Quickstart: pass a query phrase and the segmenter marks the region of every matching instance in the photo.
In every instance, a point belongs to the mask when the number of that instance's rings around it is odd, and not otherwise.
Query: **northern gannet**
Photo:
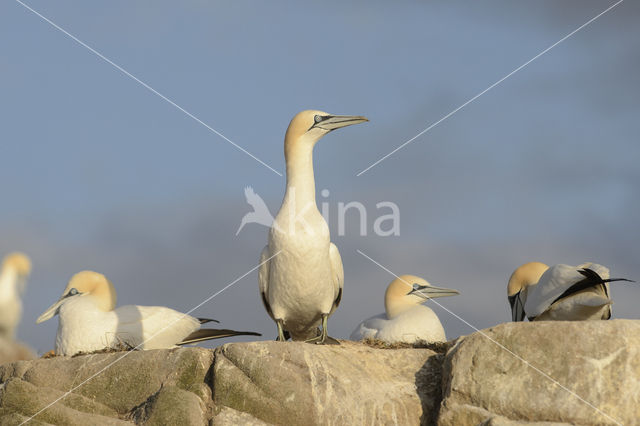
[[[321,111],[307,110],[297,114],[290,123],[285,135],[284,148],[286,167],[286,190],[282,204],[269,233],[268,244],[262,251],[259,275],[259,289],[263,303],[270,317],[276,322],[278,330],[278,341],[284,341],[286,333],[294,340],[304,340],[311,343],[339,343],[327,335],[327,319],[337,308],[341,300],[344,279],[343,266],[338,249],[330,240],[329,228],[316,205],[313,165],[313,149],[317,141],[332,130],[368,121],[365,117],[332,115]],[[318,336],[317,328],[320,323],[321,330]]]
[[[55,344],[55,352],[59,355],[72,355],[82,352],[92,352],[108,348],[126,347],[146,350],[153,349],[172,348],[177,346],[206,340],[239,335],[249,335],[260,336],[259,333],[209,329],[200,329],[201,324],[215,320],[195,318],[166,307],[129,305],[116,308],[116,293],[112,284],[104,275],[91,271],[82,271],[73,276],[66,287],[61,298],[50,307],[37,319],[36,323],[41,323],[59,314],[59,324]]]
[[[26,285],[26,281],[31,271],[31,263],[28,257],[22,253],[16,252],[8,255],[3,259],[2,266],[0,273],[0,337],[4,337],[12,339],[15,337],[16,329],[20,321],[22,313],[22,305],[20,296]]]
[[[559,264],[550,267],[537,261],[521,265],[511,276],[508,285],[508,297],[512,312],[512,321],[523,321],[526,316],[530,321],[561,320],[569,321],[590,320],[605,320],[611,318],[611,307],[612,301],[610,295],[609,282],[620,281],[633,281],[622,278],[610,278],[609,269],[604,266],[590,262],[575,266]]]
[[[429,308],[422,304],[427,300],[439,297],[453,296],[460,293],[456,290],[432,286],[425,280],[419,277],[411,275],[404,275],[397,278],[390,283],[385,294],[385,314],[380,314],[361,322],[349,337],[353,340],[361,340],[365,338],[374,338],[390,343],[404,342],[413,343],[417,341],[438,342],[446,341],[445,332],[436,314]]]

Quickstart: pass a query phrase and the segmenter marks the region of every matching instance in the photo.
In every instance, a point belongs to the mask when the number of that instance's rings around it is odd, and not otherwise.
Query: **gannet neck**
[[[21,290],[22,290],[31,270],[31,262],[28,256],[20,252],[9,253],[3,260],[0,272],[0,301],[13,301],[17,299]]]
[[[424,284],[424,283],[428,284],[425,280],[419,277],[411,275],[402,275],[394,280],[389,284],[385,293],[385,309],[388,319],[392,319],[420,304],[425,301],[415,296],[406,294],[411,291],[414,283]]]
[[[17,285],[18,275],[14,268],[9,267],[5,265],[0,273],[0,303],[8,301],[12,301],[16,299],[17,295]]]
[[[396,299],[385,303],[385,308],[388,319],[392,319],[406,312],[419,305],[419,303],[409,303],[401,299]]]
[[[100,307],[99,299],[89,294],[73,298],[71,298],[61,305],[59,311],[60,321],[73,321],[74,318],[82,317],[82,314],[94,315],[97,313],[104,313],[110,311],[106,311]]]
[[[295,203],[296,210],[301,210],[306,208],[310,205],[317,207],[316,204],[315,183],[313,165],[313,145],[300,144],[291,149],[290,155],[286,155],[286,189],[284,203]]]

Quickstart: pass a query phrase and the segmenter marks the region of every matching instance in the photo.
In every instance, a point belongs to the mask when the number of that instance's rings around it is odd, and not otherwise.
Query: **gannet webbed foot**
[[[340,345],[338,340],[328,336],[327,326],[328,314],[323,314],[322,319],[320,335],[314,338],[306,340],[305,343],[324,345]]]

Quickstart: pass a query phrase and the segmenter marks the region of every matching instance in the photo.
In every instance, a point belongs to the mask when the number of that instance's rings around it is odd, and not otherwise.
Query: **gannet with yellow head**
[[[590,262],[575,266],[559,264],[550,267],[538,262],[532,262],[523,265],[516,269],[509,280],[507,292],[512,311],[512,321],[523,321],[525,316],[531,321],[561,320],[569,321],[592,320],[606,320],[611,318],[612,310],[609,283],[617,281],[632,281],[624,278],[610,278],[610,272],[607,267]]]
[[[177,346],[206,340],[239,335],[261,335],[253,332],[239,332],[231,330],[200,329],[201,324],[216,320],[195,318],[166,307],[129,305],[116,308],[116,292],[111,282],[102,274],[91,271],[82,271],[73,276],[66,287],[61,298],[45,311],[35,322],[40,323],[59,314],[59,325],[55,342],[55,352],[59,355],[73,355],[81,352],[86,353],[104,349],[124,347],[147,350],[152,349],[172,348]]]
[[[285,335],[290,335],[293,340],[301,340],[321,344],[328,343],[337,344],[336,340],[327,336],[327,319],[339,305],[342,295],[344,278],[342,262],[338,249],[330,240],[329,227],[316,206],[313,164],[313,150],[316,143],[328,133],[336,129],[368,121],[364,116],[340,116],[314,110],[306,110],[297,114],[290,123],[285,135],[284,150],[286,165],[286,190],[282,204],[269,232],[268,245],[262,250],[259,274],[259,288],[263,303],[269,315],[277,324],[279,341],[286,340]],[[317,329],[319,324],[321,328],[319,335]]]
[[[402,275],[391,282],[387,288],[385,295],[385,307],[386,313],[374,316],[360,323],[350,336],[351,340],[361,340],[365,338],[374,338],[390,343],[413,343],[417,341],[436,342],[443,342],[447,340],[443,326],[434,312],[422,303],[430,299],[441,297],[453,296],[460,293],[456,290],[433,286],[422,278],[412,275]]]
[[[529,287],[536,285],[545,271],[549,268],[546,264],[539,262],[528,262],[517,268],[512,274],[508,282],[507,291],[508,300],[510,304],[512,312],[512,321],[522,321],[525,316],[524,306],[526,301]]]
[[[7,255],[3,260],[0,272],[0,337],[6,337],[12,339],[15,337],[16,329],[20,321],[22,313],[22,304],[20,296],[24,290],[26,283],[31,271],[31,263],[29,258],[25,254],[18,252]]]

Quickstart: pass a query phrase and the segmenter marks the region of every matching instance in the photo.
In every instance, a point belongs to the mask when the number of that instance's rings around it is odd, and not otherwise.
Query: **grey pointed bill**
[[[522,301],[520,296],[522,292],[519,292],[514,295],[508,297],[512,312],[512,322],[520,322],[524,320],[525,316],[524,305]]]
[[[313,127],[317,127],[326,130],[331,131],[340,128],[369,121],[366,117],[362,116],[338,115],[329,115],[320,117],[321,121],[316,122]]]
[[[37,324],[41,323],[48,320],[52,318],[56,315],[58,314],[60,306],[66,301],[66,297],[63,297],[53,304],[44,312],[37,318],[36,323]]]
[[[406,294],[409,295],[413,294],[422,298],[426,300],[441,297],[446,297],[450,296],[459,295],[459,291],[452,289],[440,287],[414,284],[414,285],[411,291]]]

